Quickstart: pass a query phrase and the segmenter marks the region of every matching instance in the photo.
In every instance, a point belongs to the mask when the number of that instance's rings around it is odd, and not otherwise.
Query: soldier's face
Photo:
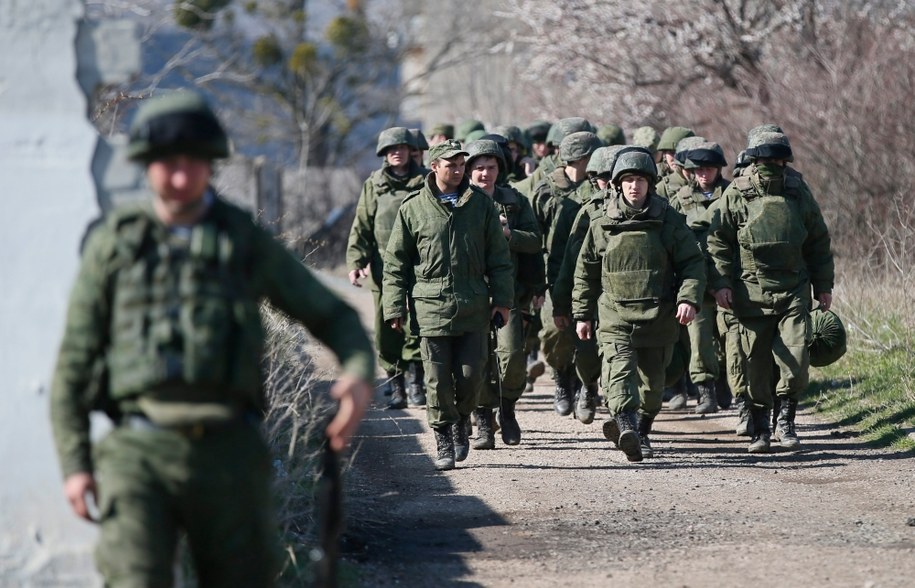
[[[460,184],[465,172],[465,155],[458,155],[450,159],[439,159],[431,163],[433,172],[440,187],[444,186],[450,189],[456,189]]]
[[[159,201],[169,209],[178,212],[195,206],[201,201],[206,190],[212,173],[212,169],[210,161],[185,155],[176,155],[150,162],[147,167],[147,175],[150,186],[156,195]]]
[[[621,188],[623,196],[631,207],[639,209],[643,206],[647,197],[649,186],[648,178],[644,176],[636,174],[627,174],[622,176],[621,181]]]
[[[521,155],[521,149],[517,142],[512,141],[508,143],[509,149],[512,155],[513,161],[517,161]]]
[[[424,151],[420,149],[410,149],[411,158],[418,166],[422,166],[423,164]]]
[[[662,156],[665,162],[668,166],[672,168],[679,165],[675,157],[675,152],[671,151],[664,151]]]
[[[483,190],[488,194],[492,194],[499,171],[497,160],[493,157],[478,157],[472,163],[469,170],[470,174],[470,182]]]
[[[719,168],[713,167],[700,167],[692,170],[697,183],[701,190],[705,191],[710,190],[712,186],[714,186],[719,174]]]
[[[543,158],[549,154],[549,148],[545,142],[532,142],[532,150],[535,156],[539,158]]]
[[[597,186],[599,190],[605,190],[610,183],[610,177],[606,175],[600,175],[595,178]]]
[[[410,154],[410,147],[405,144],[402,144],[388,147],[385,153],[386,162],[391,166],[397,168],[408,164]]]

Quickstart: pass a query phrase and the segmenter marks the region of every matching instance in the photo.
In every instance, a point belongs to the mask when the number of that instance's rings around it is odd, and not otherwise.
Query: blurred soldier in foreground
[[[389,408],[398,409],[425,404],[422,366],[418,339],[392,329],[384,323],[381,305],[382,296],[383,256],[399,207],[406,196],[421,187],[426,170],[410,157],[411,150],[416,148],[416,137],[405,127],[393,127],[380,132],[375,154],[383,158],[382,167],[371,174],[363,184],[347,246],[347,265],[350,269],[349,280],[354,286],[361,287],[360,280],[369,276],[375,308],[375,342],[381,367],[385,370],[391,390]]]
[[[370,398],[374,364],[371,347],[355,312],[313,277],[295,257],[241,210],[222,200],[209,185],[213,160],[228,156],[228,138],[203,98],[188,92],[178,92],[144,102],[130,128],[129,158],[144,164],[152,194],[151,202],[114,211],[89,237],[71,297],[51,392],[51,414],[57,450],[65,480],[64,491],[76,515],[92,520],[86,496],[98,497],[100,536],[95,558],[108,586],[171,586],[179,533],[185,532],[201,586],[273,586],[278,569],[268,449],[257,428],[265,410],[261,364],[265,341],[258,307],[264,299],[303,324],[338,356],[344,373],[330,391],[340,402],[339,412],[326,431],[332,445],[339,450],[356,428]],[[90,452],[89,411],[103,409],[114,418],[116,427]]]

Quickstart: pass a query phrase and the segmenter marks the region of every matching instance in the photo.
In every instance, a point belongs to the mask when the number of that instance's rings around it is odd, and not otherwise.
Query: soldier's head
[[[507,138],[502,135],[495,133],[488,133],[476,140],[487,140],[495,142],[501,150],[503,158],[503,164],[500,170],[499,178],[497,183],[502,184],[507,183],[509,174],[513,172],[515,168],[513,153],[510,147],[510,143]]]
[[[392,127],[382,131],[379,135],[376,150],[376,155],[384,158],[386,164],[392,167],[396,170],[404,170],[409,164],[412,149],[416,147],[416,140],[413,134],[405,127]]]
[[[468,143],[473,140],[468,138],[469,134],[475,131],[484,131],[485,135],[485,129],[484,125],[481,121],[474,119],[466,119],[457,125],[454,139],[462,143]]]
[[[631,207],[639,209],[643,208],[648,198],[651,188],[657,182],[657,167],[649,151],[639,148],[632,150],[618,154],[612,171],[612,183],[618,192]]]
[[[549,121],[541,120],[537,120],[527,127],[525,131],[528,141],[530,142],[532,154],[539,160],[549,154],[549,148],[546,143],[548,133],[552,125]]]
[[[453,124],[445,123],[436,123],[429,131],[429,145],[433,146],[447,140],[453,139],[455,134],[455,128]]]
[[[752,135],[749,139],[747,148],[744,152],[747,157],[752,161],[758,163],[762,162],[775,163],[784,165],[788,162],[793,161],[793,153],[787,136],[781,132],[763,131]]]
[[[614,145],[600,148],[596,150],[589,161],[586,170],[589,176],[600,190],[606,189],[611,183],[613,169],[619,155],[623,153],[635,151],[647,153],[649,152],[641,147],[630,145]]]
[[[685,155],[684,167],[690,170],[699,188],[703,191],[711,190],[720,177],[722,168],[727,165],[723,150],[716,142],[703,142],[688,150]]]
[[[506,163],[504,157],[504,150],[496,141],[489,139],[480,139],[467,145],[466,170],[470,178],[470,183],[480,188],[491,196],[499,179],[506,169]]]
[[[643,147],[649,150],[657,162],[657,147],[659,142],[660,136],[656,130],[649,126],[642,126],[635,130],[633,134],[633,145]]]
[[[415,145],[411,147],[410,151],[412,160],[419,166],[423,165],[424,152],[429,149],[429,145],[421,129],[417,128],[409,129],[414,138]]]
[[[677,145],[683,138],[694,136],[695,134],[692,129],[684,127],[674,126],[664,130],[659,139],[657,147],[657,151],[660,155],[662,160],[671,167],[678,165],[674,158]]]
[[[597,130],[596,134],[601,140],[604,146],[611,146],[624,145],[626,141],[625,135],[623,129],[617,125],[613,124],[601,125]]]
[[[559,156],[561,161],[567,166],[579,168],[583,172],[586,170],[587,164],[592,154],[599,148],[604,146],[596,134],[586,131],[579,131],[568,134],[564,137],[560,144]]]
[[[512,161],[516,162],[528,154],[528,149],[524,134],[518,126],[497,126],[492,132],[503,137],[507,140],[508,147],[511,151],[512,155]]]
[[[464,177],[465,171],[465,158],[468,154],[457,140],[452,139],[434,146],[429,151],[430,166],[436,182],[440,190],[450,192],[457,189]]]
[[[691,178],[691,169],[686,166],[686,154],[692,149],[706,142],[705,138],[693,135],[685,138],[679,141],[676,146],[673,159],[669,160],[671,168],[679,171],[684,178]]]
[[[149,183],[156,196],[157,213],[160,207],[173,218],[187,215],[200,208],[212,174],[212,160],[228,157],[230,151],[228,138],[220,122],[204,98],[195,92],[183,90],[148,99],[141,105],[133,119],[129,129],[128,158],[146,166]]]

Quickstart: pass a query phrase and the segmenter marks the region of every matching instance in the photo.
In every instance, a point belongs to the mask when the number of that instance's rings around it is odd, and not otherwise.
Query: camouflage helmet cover
[[[411,128],[410,131],[414,138],[415,144],[415,148],[419,149],[424,151],[429,149],[428,143],[421,129],[417,128]]]
[[[624,145],[626,141],[625,135],[623,129],[617,125],[613,124],[607,124],[598,128],[596,133],[605,146],[616,145]]]
[[[549,121],[541,120],[534,120],[525,130],[527,135],[532,142],[545,142],[550,129],[553,125]]]
[[[181,90],[146,100],[138,109],[129,128],[127,155],[130,160],[149,162],[160,158],[178,154],[190,155],[209,160],[228,157],[230,150],[228,137],[222,125],[204,98],[196,92]]]
[[[747,136],[747,140],[748,144],[753,141],[753,137],[760,133],[767,132],[771,132],[784,133],[783,129],[778,125],[773,123],[764,123],[749,130]]]
[[[656,149],[659,151],[675,151],[678,143],[684,138],[694,136],[695,134],[693,130],[688,128],[675,126],[676,127],[669,127],[663,131],[660,138]]]
[[[684,165],[688,169],[693,169],[701,167],[716,167],[721,168],[727,165],[723,150],[718,143],[705,141],[686,151]]]
[[[682,166],[686,164],[686,155],[689,150],[696,148],[708,141],[705,138],[693,135],[682,139],[677,143],[674,156],[676,163]]]
[[[487,131],[484,129],[476,129],[466,134],[466,135],[462,141],[462,143],[469,143],[477,140],[482,138],[487,135]]]
[[[632,145],[612,145],[597,149],[592,156],[586,169],[587,172],[597,175],[611,174],[616,161],[620,154],[627,152],[643,152],[650,155],[649,151],[643,147]]]
[[[380,157],[384,156],[387,149],[397,145],[406,145],[412,148],[417,148],[416,139],[409,129],[405,127],[392,127],[382,131],[379,135],[376,147],[376,155]]]
[[[588,120],[581,117],[569,117],[560,120],[550,128],[546,141],[547,145],[555,147],[559,147],[563,139],[570,134],[576,132],[592,132],[593,134],[594,129]]]
[[[636,174],[647,176],[652,184],[657,180],[657,168],[653,158],[647,150],[641,149],[633,149],[633,150],[618,154],[616,161],[613,167],[612,178],[612,182],[616,185],[620,185],[620,181],[623,175],[628,174]]]
[[[431,136],[441,135],[448,139],[453,139],[455,134],[455,128],[453,124],[445,123],[437,123],[428,130]]]
[[[831,311],[825,311],[818,307],[810,312],[811,330],[812,338],[808,346],[811,366],[822,367],[832,364],[845,354],[847,347],[847,335],[844,325],[837,315]]]
[[[653,153],[657,150],[660,137],[657,131],[653,128],[649,126],[642,126],[635,130],[633,137],[633,145],[644,147]]]
[[[475,119],[467,119],[458,124],[455,134],[455,139],[462,142],[469,142],[468,136],[471,132],[479,130],[485,130],[484,124],[480,121]]]
[[[581,160],[592,155],[595,150],[603,146],[603,144],[596,134],[586,131],[580,131],[569,134],[563,138],[560,147],[559,157],[564,163],[573,162]]]
[[[467,153],[466,166],[469,169],[475,159],[482,156],[488,156],[493,157],[497,160],[500,171],[505,170],[506,164],[504,157],[503,148],[499,145],[497,141],[490,139],[478,139],[468,144],[466,149]]]
[[[752,159],[777,159],[789,161],[793,161],[793,153],[788,138],[785,134],[778,132],[760,132],[750,137],[747,148],[745,152],[748,157]]]

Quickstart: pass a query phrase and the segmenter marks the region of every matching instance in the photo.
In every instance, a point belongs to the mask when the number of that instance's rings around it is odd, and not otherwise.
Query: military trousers
[[[534,351],[539,351],[540,345],[539,333],[543,326],[541,318],[541,312],[538,308],[537,310],[532,310],[529,322],[525,330],[525,354],[528,354]]]
[[[483,383],[487,360],[488,340],[487,331],[475,331],[453,336],[421,337],[421,348],[427,397],[427,417],[429,425],[434,428],[444,425],[457,423],[460,417],[468,415],[478,406],[480,391]]]
[[[748,397],[745,368],[746,362],[740,340],[740,325],[735,315],[729,310],[718,309],[716,320],[718,324],[718,331],[722,334],[725,365],[725,372],[728,384],[734,396],[741,396]]]
[[[172,430],[139,430],[117,427],[95,447],[94,456],[99,492],[100,534],[95,556],[98,567],[109,587],[172,586],[179,532],[185,532],[200,586],[229,588],[238,586],[267,587],[274,585],[279,553],[270,484],[271,472],[268,449],[256,426],[240,421],[203,432],[198,439]]]
[[[489,376],[480,391],[479,406],[485,408],[499,408],[502,400],[517,401],[521,396],[526,385],[526,355],[524,349],[524,330],[521,311],[517,309],[510,310],[508,323],[498,330],[495,337],[495,349],[490,349],[488,366]],[[489,348],[493,348],[491,336]]]
[[[808,345],[810,328],[808,311],[801,303],[782,314],[739,318],[739,337],[744,363],[749,398],[755,407],[771,409],[774,403],[773,390],[780,397],[795,398],[807,387],[809,375],[809,358]],[[777,368],[773,370],[773,359]]]
[[[555,371],[562,372],[572,365],[575,349],[575,332],[570,320],[570,326],[564,329],[559,329],[554,323],[551,297],[547,293],[541,313],[543,325],[539,335],[544,356],[548,365]]]
[[[575,348],[573,361],[578,378],[585,385],[597,383],[600,377],[601,370],[600,349],[595,337],[587,340],[581,340],[574,334],[574,342]]]
[[[375,333],[375,344],[379,359],[379,365],[389,374],[404,373],[408,367],[408,363],[421,361],[421,354],[419,348],[419,338],[410,334],[408,327],[402,331],[398,331],[392,328],[384,320],[381,302],[381,290],[376,288],[372,290],[375,313],[374,327]]]
[[[687,327],[690,352],[689,369],[690,380],[695,384],[706,384],[716,381],[720,374],[719,369],[718,346],[716,319],[716,304],[714,300],[704,300],[701,309]]]
[[[622,412],[637,410],[653,418],[660,410],[662,405],[662,396],[666,378],[666,368],[672,357],[673,345],[653,347],[634,347],[629,342],[614,341],[602,343],[602,383],[605,394],[607,408],[612,416]]]

